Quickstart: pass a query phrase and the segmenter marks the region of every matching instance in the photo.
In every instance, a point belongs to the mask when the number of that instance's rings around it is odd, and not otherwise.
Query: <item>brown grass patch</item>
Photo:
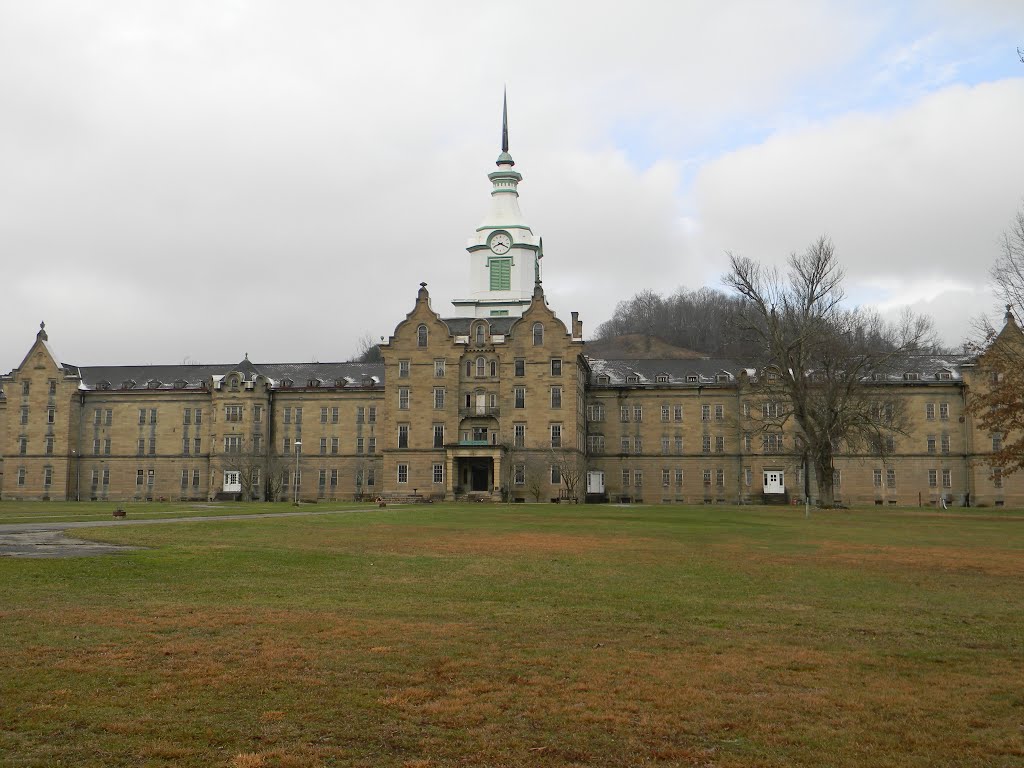
[[[920,547],[861,545],[831,542],[822,543],[815,557],[837,563],[883,567],[888,565],[923,570],[938,570],[963,574],[973,573],[1005,577],[1024,577],[1024,553],[992,548],[975,547],[964,548],[929,546]]]

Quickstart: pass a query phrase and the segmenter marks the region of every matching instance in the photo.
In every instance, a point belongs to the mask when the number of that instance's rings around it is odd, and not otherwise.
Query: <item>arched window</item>
[[[495,360],[491,360],[489,365],[490,371],[490,377],[497,377],[497,363]]]
[[[466,378],[472,376],[472,366],[473,364],[471,360],[466,360]]]
[[[483,346],[485,344],[486,334],[486,328],[485,324],[481,323],[476,325],[475,329],[476,345],[479,346]]]
[[[485,359],[482,357],[478,357],[476,360],[476,377],[485,377]]]
[[[535,323],[533,326],[533,346],[541,346],[544,342],[544,326],[540,323]]]
[[[417,347],[426,347],[427,345],[428,334],[426,325],[422,324],[417,327]]]

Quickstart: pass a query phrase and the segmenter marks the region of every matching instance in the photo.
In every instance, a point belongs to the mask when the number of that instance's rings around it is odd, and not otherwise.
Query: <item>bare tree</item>
[[[533,452],[525,457],[523,464],[525,486],[533,498],[535,502],[539,502],[547,481],[548,468],[542,457]]]
[[[764,403],[781,403],[764,421],[764,433],[779,432],[792,419],[800,440],[795,449],[805,457],[816,478],[820,506],[834,506],[834,457],[838,451],[885,453],[889,435],[904,431],[905,418],[900,399],[886,394],[886,386],[873,383],[872,374],[934,342],[931,319],[905,314],[897,324],[887,324],[875,313],[858,309],[843,309],[843,274],[830,240],[822,236],[803,253],[790,255],[786,274],[765,267],[749,258],[729,254],[731,270],[723,279],[741,298],[740,310],[735,317],[736,329],[761,349],[758,374],[751,385]]]
[[[259,500],[274,501],[278,499],[281,490],[282,472],[284,465],[282,458],[273,454],[265,449],[262,442],[247,438],[238,449],[219,454],[219,461],[222,471],[232,471],[238,473],[241,486],[241,498],[245,501]]]
[[[363,363],[378,363],[384,361],[379,346],[370,333],[366,332],[360,338],[357,343],[357,351],[355,356],[352,361]]]
[[[567,497],[575,503],[579,502],[581,482],[585,474],[583,458],[579,452],[574,450],[562,450],[558,451],[552,450],[551,455],[552,465],[558,469],[561,483],[565,488]]]

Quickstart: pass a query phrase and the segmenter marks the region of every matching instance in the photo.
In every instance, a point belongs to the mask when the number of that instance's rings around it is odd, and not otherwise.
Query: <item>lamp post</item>
[[[301,440],[296,439],[294,443],[295,453],[295,463],[294,486],[294,505],[298,506],[299,500],[299,457],[302,444]]]

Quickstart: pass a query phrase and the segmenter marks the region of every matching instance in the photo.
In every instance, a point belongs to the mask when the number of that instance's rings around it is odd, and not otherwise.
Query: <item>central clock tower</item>
[[[508,150],[507,99],[503,107],[501,152],[496,161],[497,170],[487,175],[492,184],[490,210],[466,245],[470,256],[470,297],[452,302],[462,315],[475,317],[520,316],[532,300],[535,284],[540,281],[540,265],[543,254],[541,239],[536,237],[523,218],[519,205],[518,185],[523,176],[513,168],[515,164]]]

